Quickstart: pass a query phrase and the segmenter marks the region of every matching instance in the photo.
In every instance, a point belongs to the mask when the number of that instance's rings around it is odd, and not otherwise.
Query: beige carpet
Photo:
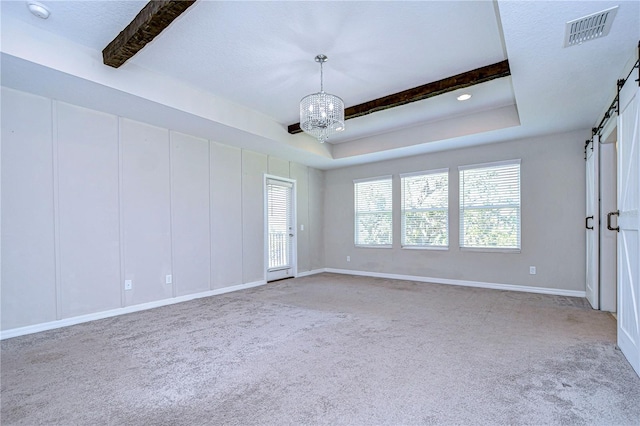
[[[326,274],[320,274],[247,290],[3,341],[1,347],[1,425],[204,425],[208,424],[253,425],[336,424],[340,425],[489,424],[561,424],[640,425],[640,380],[615,346],[616,324],[610,314],[591,310],[583,299]]]

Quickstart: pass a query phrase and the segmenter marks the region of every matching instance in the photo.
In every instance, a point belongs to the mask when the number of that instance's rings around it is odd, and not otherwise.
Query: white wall
[[[242,254],[243,266],[243,282],[250,282],[263,279],[264,275],[264,223],[263,208],[264,202],[263,187],[264,175],[268,170],[268,156],[263,154],[243,150],[242,157],[242,230],[243,250]]]
[[[237,219],[242,218],[243,207],[242,202],[242,176],[240,172],[242,168],[242,150],[238,148],[211,142],[210,161],[210,179],[211,201],[210,215],[211,231],[212,287],[217,289],[229,285],[237,285],[243,283],[242,273],[243,269],[243,221]]]
[[[58,305],[61,317],[70,317],[119,307],[121,303],[120,287],[108,284],[120,281],[119,175],[118,124],[117,117],[61,103],[55,107],[57,131],[54,135],[55,143],[43,140],[57,150],[57,161],[52,162],[56,170],[57,228],[56,226],[58,285]],[[16,189],[23,191],[26,186],[16,185]],[[3,182],[12,180],[3,174]],[[30,169],[23,160],[20,166]],[[82,200],[82,208],[78,208],[78,200]],[[3,151],[8,144],[3,140]],[[3,231],[12,227],[3,225]]]
[[[54,228],[53,157],[51,117],[52,113],[51,102],[43,98],[22,95],[11,91],[1,91],[2,151],[1,157],[2,189],[2,230],[2,259],[1,318],[2,326],[10,328],[25,324],[50,321],[56,318],[57,301]]]
[[[297,179],[298,273],[327,268],[584,291],[584,164],[583,155],[584,131],[445,152],[345,168],[325,172],[275,157],[213,142],[161,128],[2,87],[1,218],[1,330],[7,330],[255,282],[264,280],[264,256],[263,173]],[[522,250],[520,254],[466,252],[458,249],[458,165],[522,158]],[[399,173],[450,167],[450,247],[448,251],[404,250],[400,248]],[[353,179],[394,174],[394,245],[392,249],[355,248],[353,242]],[[132,279],[133,290],[124,291],[123,280]],[[537,266],[537,275],[529,275],[529,266]],[[164,282],[167,274],[174,276],[171,284]]]
[[[325,228],[326,224],[324,221],[325,179],[325,172],[317,169],[308,168],[309,174],[308,210],[309,218],[309,227],[305,228],[309,234],[309,254],[310,270],[317,270],[326,266],[325,253]]]
[[[171,297],[173,292],[173,285],[165,285],[165,276],[172,273],[171,244],[171,180],[168,130],[124,119],[120,119],[121,180],[121,218],[123,254],[124,263],[123,267],[124,279],[132,280],[133,289],[125,292],[125,306],[133,305]],[[78,208],[83,208],[84,200],[77,199],[76,203]]]
[[[205,291],[211,289],[210,200],[210,151],[209,141],[171,131],[170,136],[171,183],[171,233],[173,242],[171,251],[173,279],[175,283],[173,296],[181,296]]]
[[[585,283],[584,236],[584,216],[585,194],[583,146],[589,132],[580,131],[537,138],[436,153],[333,170],[325,172],[325,255],[327,268],[464,281],[558,289],[583,292]],[[521,253],[506,253],[463,251],[459,250],[458,166],[512,159],[521,158],[522,248]],[[449,251],[401,249],[400,243],[400,173],[435,169],[449,168]],[[393,174],[393,249],[354,247],[353,179],[386,175]],[[537,275],[529,275],[529,266],[537,266]]]
[[[298,235],[299,273],[323,266],[322,217],[323,172],[279,158],[224,145],[123,118],[2,87],[1,218],[1,330],[8,330],[215,290],[264,280],[264,254],[263,173],[268,173],[298,179],[298,222],[305,225],[304,235]],[[133,290],[124,291],[124,279],[133,281]],[[311,196],[316,211],[310,215]],[[172,283],[166,284],[166,275],[172,275]]]

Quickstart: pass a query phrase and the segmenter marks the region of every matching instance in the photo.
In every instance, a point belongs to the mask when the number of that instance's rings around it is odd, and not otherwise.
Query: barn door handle
[[[619,216],[619,211],[614,211],[616,212],[612,212],[608,213],[607,218],[607,228],[612,231],[616,231],[619,232],[619,226],[615,227],[615,228],[611,226],[611,217],[614,215]]]
[[[592,225],[590,228],[589,224],[589,220],[591,219],[592,221],[594,218],[594,216],[589,216],[585,218],[585,225],[586,229],[591,230],[595,229],[594,228]]]

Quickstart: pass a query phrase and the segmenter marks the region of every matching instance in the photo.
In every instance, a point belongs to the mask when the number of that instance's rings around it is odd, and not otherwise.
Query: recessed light
[[[40,3],[31,1],[27,3],[27,6],[29,10],[33,15],[42,19],[46,19],[50,16],[50,12],[47,7],[46,7]]]
[[[463,94],[459,96],[458,95],[457,100],[461,101],[465,101],[471,98],[473,96],[469,94]]]

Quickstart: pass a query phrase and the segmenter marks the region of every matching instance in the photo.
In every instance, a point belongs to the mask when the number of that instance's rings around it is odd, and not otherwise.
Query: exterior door
[[[617,262],[618,296],[618,345],[636,372],[640,375],[640,217],[640,121],[638,104],[640,96],[638,85],[633,78],[629,78],[620,93],[619,104],[620,112],[618,120],[618,219],[619,235],[617,240],[618,250]]]
[[[270,177],[266,177],[266,209],[267,213],[266,224],[267,281],[271,281],[295,276],[295,232],[296,227],[294,213],[294,181]]]
[[[586,215],[585,219],[586,245],[586,296],[591,305],[595,309],[599,309],[599,202],[598,169],[599,139],[597,134],[590,142],[586,149]]]

